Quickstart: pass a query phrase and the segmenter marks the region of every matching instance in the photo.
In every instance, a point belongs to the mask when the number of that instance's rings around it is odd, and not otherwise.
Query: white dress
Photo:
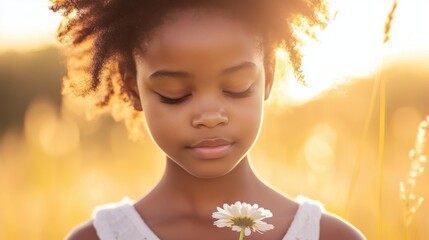
[[[98,237],[102,240],[159,240],[159,239],[144,222],[134,207],[132,201],[126,198],[120,202],[101,206],[95,208],[93,216],[94,220],[94,224]],[[321,204],[303,197],[298,197],[297,200],[300,204],[299,208],[290,227],[283,240],[319,240],[320,224],[320,219],[322,214],[323,208]]]

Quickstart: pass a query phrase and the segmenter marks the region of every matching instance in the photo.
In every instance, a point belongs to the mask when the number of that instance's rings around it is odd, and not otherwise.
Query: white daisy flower
[[[251,205],[246,203],[242,203],[238,201],[236,203],[231,205],[225,204],[224,203],[223,208],[217,207],[217,211],[212,214],[212,218],[218,219],[213,224],[220,228],[225,227],[231,227],[233,231],[241,232],[240,239],[242,239],[242,235],[248,236],[252,233],[250,231],[262,233],[266,231],[270,230],[274,228],[274,226],[261,220],[273,216],[270,210],[268,210],[261,208],[256,204]]]

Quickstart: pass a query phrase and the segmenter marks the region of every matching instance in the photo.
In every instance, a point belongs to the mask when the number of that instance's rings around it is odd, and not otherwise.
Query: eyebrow
[[[193,76],[192,75],[186,72],[182,71],[180,71],[160,70],[153,73],[148,77],[151,79],[155,79],[167,77],[176,78],[182,78],[182,79],[186,78],[190,78]],[[247,61],[231,67],[229,67],[221,71],[222,76],[223,75],[228,74],[233,74],[231,73],[237,72],[244,69],[255,69],[257,65],[251,62]]]
[[[189,73],[181,71],[174,71],[164,70],[160,70],[153,73],[148,77],[152,79],[167,77],[178,78],[188,78],[192,76]]]
[[[251,62],[247,61],[242,63],[241,63],[235,66],[229,67],[222,71],[222,74],[229,74],[245,69],[255,69],[257,65]]]

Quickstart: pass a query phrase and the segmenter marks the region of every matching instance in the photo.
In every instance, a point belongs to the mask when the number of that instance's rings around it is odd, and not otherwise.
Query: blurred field
[[[90,218],[92,209],[97,205],[118,200],[125,196],[136,199],[148,192],[160,177],[164,165],[162,155],[147,135],[141,143],[128,140],[125,128],[121,123],[114,123],[107,115],[95,121],[86,121],[82,110],[69,100],[62,101],[59,95],[61,76],[65,73],[58,54],[54,48],[27,54],[6,53],[0,56],[0,239],[61,239],[77,224]],[[322,201],[327,209],[347,219],[356,226],[371,240],[377,237],[377,187],[378,165],[377,159],[378,121],[377,108],[371,121],[370,134],[364,141],[364,150],[361,158],[357,158],[358,148],[362,140],[364,122],[367,115],[372,86],[374,78],[355,80],[327,92],[308,103],[297,106],[267,105],[263,129],[258,142],[251,154],[254,166],[259,175],[279,190],[293,197],[301,194]],[[382,75],[387,81],[387,113],[383,192],[383,239],[402,239],[403,209],[399,196],[399,182],[406,179],[410,163],[407,152],[413,147],[419,122],[429,113],[429,70],[426,66],[403,60],[386,65]],[[410,239],[427,239],[429,232],[427,225],[429,221],[429,175],[426,171],[418,178],[416,193],[426,198],[422,206],[416,213],[410,227]],[[350,209],[345,209],[354,161],[360,161],[360,173],[350,204]]]

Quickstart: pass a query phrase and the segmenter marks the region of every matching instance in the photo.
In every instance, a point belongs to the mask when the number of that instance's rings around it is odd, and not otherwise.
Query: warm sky
[[[310,86],[304,90],[305,94],[295,88],[293,92],[299,92],[302,98],[306,98],[332,85],[332,79],[339,81],[347,77],[367,75],[374,71],[379,65],[383,56],[384,62],[394,59],[400,59],[417,55],[426,60],[429,60],[429,29],[426,25],[429,21],[429,0],[398,0],[398,7],[392,24],[391,39],[386,46],[382,46],[384,25],[388,13],[394,0],[331,0],[334,7],[338,10],[336,19],[330,25],[326,31],[320,35],[320,42],[309,44],[304,64],[308,75],[307,79]],[[7,50],[26,51],[39,48],[45,45],[55,43],[54,34],[60,17],[48,10],[49,0],[0,0],[0,53]]]
[[[374,74],[375,70],[379,68],[381,64],[387,65],[391,62],[400,60],[407,61],[411,59],[425,63],[429,61],[429,27],[426,26],[429,21],[429,0],[398,0],[398,4],[391,27],[391,39],[383,46],[384,26],[394,0],[330,0],[338,11],[336,18],[321,35],[318,43],[310,44],[304,60],[304,69],[307,73],[307,79],[310,87],[304,87],[293,80],[284,86],[284,90],[294,96],[294,100],[301,99],[305,101],[323,90],[339,84],[352,77],[358,78]]]
[[[54,33],[59,20],[59,17],[48,10],[49,3],[48,0],[0,0],[0,52],[1,52],[7,49],[20,50],[27,50],[37,48],[43,45],[55,42],[54,41]]]

